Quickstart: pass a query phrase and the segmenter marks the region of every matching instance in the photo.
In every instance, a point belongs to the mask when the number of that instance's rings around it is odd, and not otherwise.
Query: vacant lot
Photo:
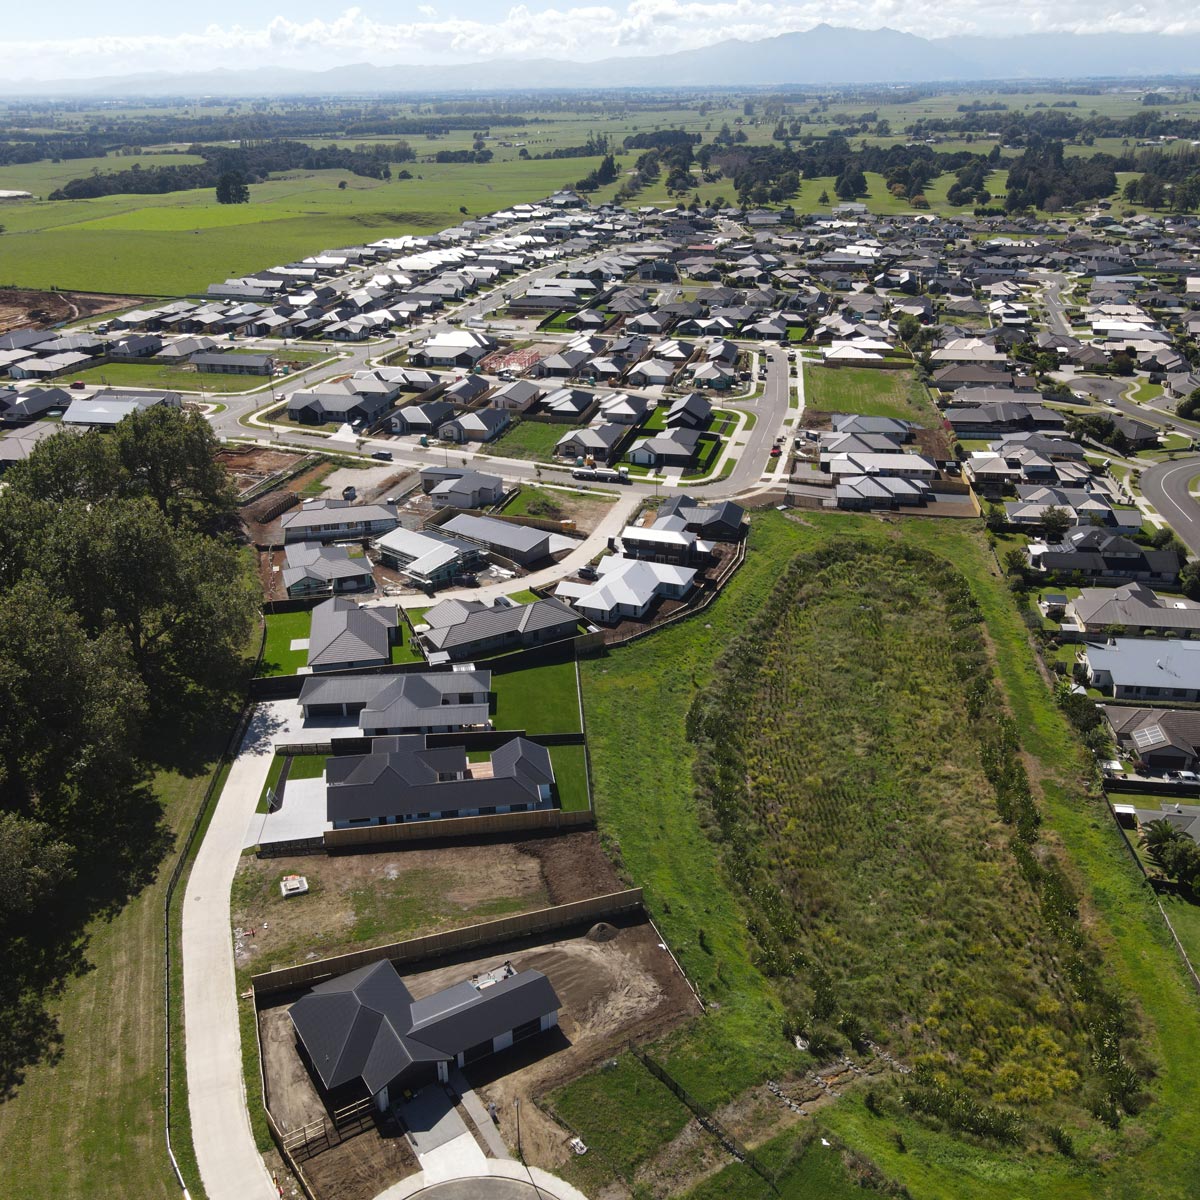
[[[271,377],[256,375],[228,375],[216,373],[202,373],[196,370],[170,366],[150,361],[140,362],[113,362],[74,373],[71,378],[92,386],[154,388],[201,393],[238,393],[269,386]]]
[[[518,418],[499,438],[479,448],[485,454],[506,457],[550,462],[554,459],[553,451],[556,444],[565,434],[571,431],[571,426]]]
[[[504,514],[510,516],[528,516],[551,520],[571,520],[580,532],[589,533],[594,529],[617,497],[601,492],[586,492],[560,488],[522,485],[518,495],[504,507]]]
[[[233,888],[230,911],[234,927],[250,934],[239,941],[237,965],[258,972],[373,944],[381,944],[543,907],[550,901],[539,860],[506,844],[405,849],[375,854],[258,859],[247,855],[241,860]],[[278,882],[287,874],[304,874],[311,889],[306,895],[283,899]]]
[[[804,367],[805,409],[905,419],[928,425],[933,414],[922,396],[915,401],[913,395],[914,383],[910,371],[841,367]]]

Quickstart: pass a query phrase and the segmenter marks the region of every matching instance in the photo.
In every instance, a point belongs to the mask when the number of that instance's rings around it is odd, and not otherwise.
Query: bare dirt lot
[[[76,320],[95,314],[127,308],[135,298],[120,296],[108,296],[69,292],[50,292],[14,289],[0,289],[0,333],[25,328],[41,329]]]
[[[239,497],[274,476],[281,475],[294,468],[305,458],[305,454],[273,448],[254,446],[226,446],[217,451],[214,458],[225,467],[232,480]]]

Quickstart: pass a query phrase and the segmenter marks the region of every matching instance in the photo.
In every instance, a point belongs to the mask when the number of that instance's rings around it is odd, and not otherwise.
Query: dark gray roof
[[[511,549],[526,554],[548,547],[549,534],[544,531],[491,518],[460,513],[440,527],[450,533],[500,550]]]
[[[566,605],[554,599],[543,599],[527,604],[508,608],[500,607],[495,608],[481,607],[463,612],[461,621],[432,628],[423,636],[431,649],[448,651],[477,642],[485,642],[511,632],[530,634],[560,625],[574,627],[578,619],[576,613]]]
[[[416,1002],[390,961],[385,959],[315,986],[291,1007],[289,1015],[312,1064],[328,1090],[359,1080],[372,1095],[406,1073],[414,1064],[443,1061],[521,1025],[558,1010],[561,1003],[548,979],[538,971],[526,970],[480,987],[467,980]]]
[[[390,658],[391,632],[397,625],[397,609],[389,606],[361,607],[349,600],[334,596],[313,608],[307,664],[312,667],[373,660],[386,661]]]
[[[412,731],[434,726],[478,726],[488,724],[491,672],[487,670],[410,673],[392,676],[314,676],[306,679],[300,694],[300,705],[363,704],[359,725],[370,730]]]

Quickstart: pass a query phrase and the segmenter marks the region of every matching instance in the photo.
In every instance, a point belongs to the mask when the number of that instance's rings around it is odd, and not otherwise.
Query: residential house
[[[695,461],[701,438],[700,430],[677,428],[666,433],[644,438],[635,443],[626,456],[632,464],[654,467],[690,467]]]
[[[423,491],[428,494],[441,506],[468,509],[484,508],[499,503],[505,493],[505,485],[500,477],[463,468],[429,467],[421,470],[421,480]]]
[[[458,443],[472,442],[485,443],[495,439],[511,424],[511,416],[507,411],[494,409],[482,409],[477,411],[465,413],[445,421],[438,428],[438,436],[443,440]]]
[[[327,499],[316,499],[305,502],[300,508],[284,514],[281,523],[285,543],[312,541],[357,540],[372,538],[395,528],[398,523],[397,510],[394,504],[356,504],[347,500]]]
[[[1119,534],[1087,524],[1069,529],[1060,543],[1051,544],[1031,543],[1027,551],[1031,568],[1055,577],[1068,577],[1078,574],[1079,578],[1093,582],[1114,584],[1138,581],[1147,583],[1170,585],[1177,581],[1181,560],[1176,551],[1148,549]]]
[[[421,404],[409,404],[402,407],[392,414],[389,420],[391,431],[402,435],[406,434],[432,436],[442,425],[453,417],[455,406],[446,400],[434,400]]]
[[[292,598],[333,593],[372,591],[375,585],[371,564],[365,557],[352,558],[345,546],[331,546],[316,542],[295,542],[285,546],[285,563],[282,573],[283,582],[288,596]]]
[[[1102,644],[1086,643],[1082,655],[1089,685],[1110,692],[1115,699],[1165,699],[1194,702],[1200,699],[1200,640],[1118,637]]]
[[[319,1081],[330,1112],[368,1098],[381,1113],[430,1082],[449,1083],[451,1068],[468,1066],[556,1026],[561,1003],[549,980],[537,970],[514,972],[507,965],[500,971],[459,983],[417,1001],[387,958],[315,985],[287,1010],[302,1055]]]
[[[711,423],[712,415],[712,405],[704,396],[697,392],[691,392],[672,401],[666,411],[664,421],[668,429],[681,429],[706,430]]]
[[[1195,770],[1200,757],[1200,712],[1187,710],[1105,705],[1101,707],[1122,754],[1141,763],[1146,770]],[[1149,819],[1155,819],[1162,814],[1156,814]]]
[[[471,367],[496,348],[496,341],[484,333],[466,328],[435,333],[416,351],[410,354],[410,361],[419,366],[441,366]]]
[[[191,357],[191,363],[200,373],[270,376],[275,370],[275,357],[271,355],[200,352]]]
[[[363,667],[385,665],[391,662],[391,650],[399,635],[398,610],[391,606],[361,607],[350,600],[335,596],[317,605],[313,610],[307,657],[308,668],[313,672],[341,671]]]
[[[488,762],[470,762],[463,746],[429,746],[426,735],[413,734],[377,738],[368,754],[340,756],[326,760],[327,820],[336,829],[528,811],[552,807],[555,778],[548,749],[519,736],[494,750]]]
[[[395,675],[373,674],[310,676],[302,685],[299,701],[305,720],[316,722],[344,716],[358,716],[358,728],[368,737],[420,733],[441,733],[490,728],[491,671],[469,670],[418,672]]]
[[[439,656],[454,660],[472,659],[485,655],[558,641],[574,636],[577,631],[578,616],[571,608],[556,599],[542,599],[526,604],[501,603],[503,597],[490,606],[478,601],[445,601],[424,613],[424,624],[429,627],[419,635],[431,662],[439,661]]]
[[[629,426],[607,423],[596,426],[570,430],[562,436],[556,444],[554,450],[555,456],[575,458],[592,458],[599,462],[610,463],[618,456],[620,447],[630,431]]]
[[[647,616],[655,602],[661,599],[683,600],[691,593],[697,571],[693,567],[628,558],[621,555],[610,555],[601,559],[596,568],[598,578],[591,582],[566,581],[558,585],[555,596],[566,601],[587,619],[598,624],[614,624],[624,620],[641,620]]]
[[[702,504],[686,494],[675,493],[659,505],[655,525],[668,520],[680,520],[683,528],[699,535],[707,541],[727,542],[740,540],[744,531],[745,510],[733,501],[716,501],[711,504]]]
[[[521,413],[525,412],[535,404],[541,395],[541,389],[535,384],[527,380],[516,380],[499,387],[488,400],[491,407]]]
[[[1151,634],[1174,634],[1184,637],[1200,636],[1200,603],[1177,596],[1160,596],[1144,583],[1133,583],[1115,588],[1083,588],[1076,597],[1068,602],[1065,611],[1064,627],[1088,634],[1100,634],[1115,628],[1132,636]]]

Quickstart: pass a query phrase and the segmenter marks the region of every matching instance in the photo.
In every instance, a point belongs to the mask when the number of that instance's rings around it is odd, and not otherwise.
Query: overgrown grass
[[[757,965],[746,932],[747,914],[731,888],[694,804],[684,718],[693,698],[709,685],[712,659],[759,607],[783,564],[795,553],[852,533],[924,547],[954,562],[965,574],[987,624],[1004,694],[1041,796],[1047,838],[1068,854],[1068,872],[1083,891],[1089,931],[1103,949],[1108,985],[1136,998],[1143,1014],[1143,1046],[1155,1065],[1148,1108],[1110,1136],[1085,1120],[1071,1131],[1080,1160],[1066,1160],[1046,1142],[1006,1151],[951,1136],[900,1112],[874,1117],[853,1090],[824,1114],[832,1129],[919,1197],[1046,1197],[1185,1197],[1200,1189],[1200,1138],[1189,1115],[1200,1098],[1200,1082],[1190,1067],[1200,1024],[1197,1004],[1160,917],[1091,780],[1094,770],[1050,697],[1023,626],[977,526],[916,519],[897,524],[843,514],[826,514],[810,524],[767,513],[754,517],[746,563],[701,621],[684,622],[582,668],[600,830],[630,877],[645,887],[647,903],[702,996],[721,1005],[668,1039],[655,1053],[698,1098],[715,1107],[765,1076],[779,1077],[806,1060],[779,1037],[783,1015],[778,997]],[[642,720],[629,719],[630,698],[635,696]]]

